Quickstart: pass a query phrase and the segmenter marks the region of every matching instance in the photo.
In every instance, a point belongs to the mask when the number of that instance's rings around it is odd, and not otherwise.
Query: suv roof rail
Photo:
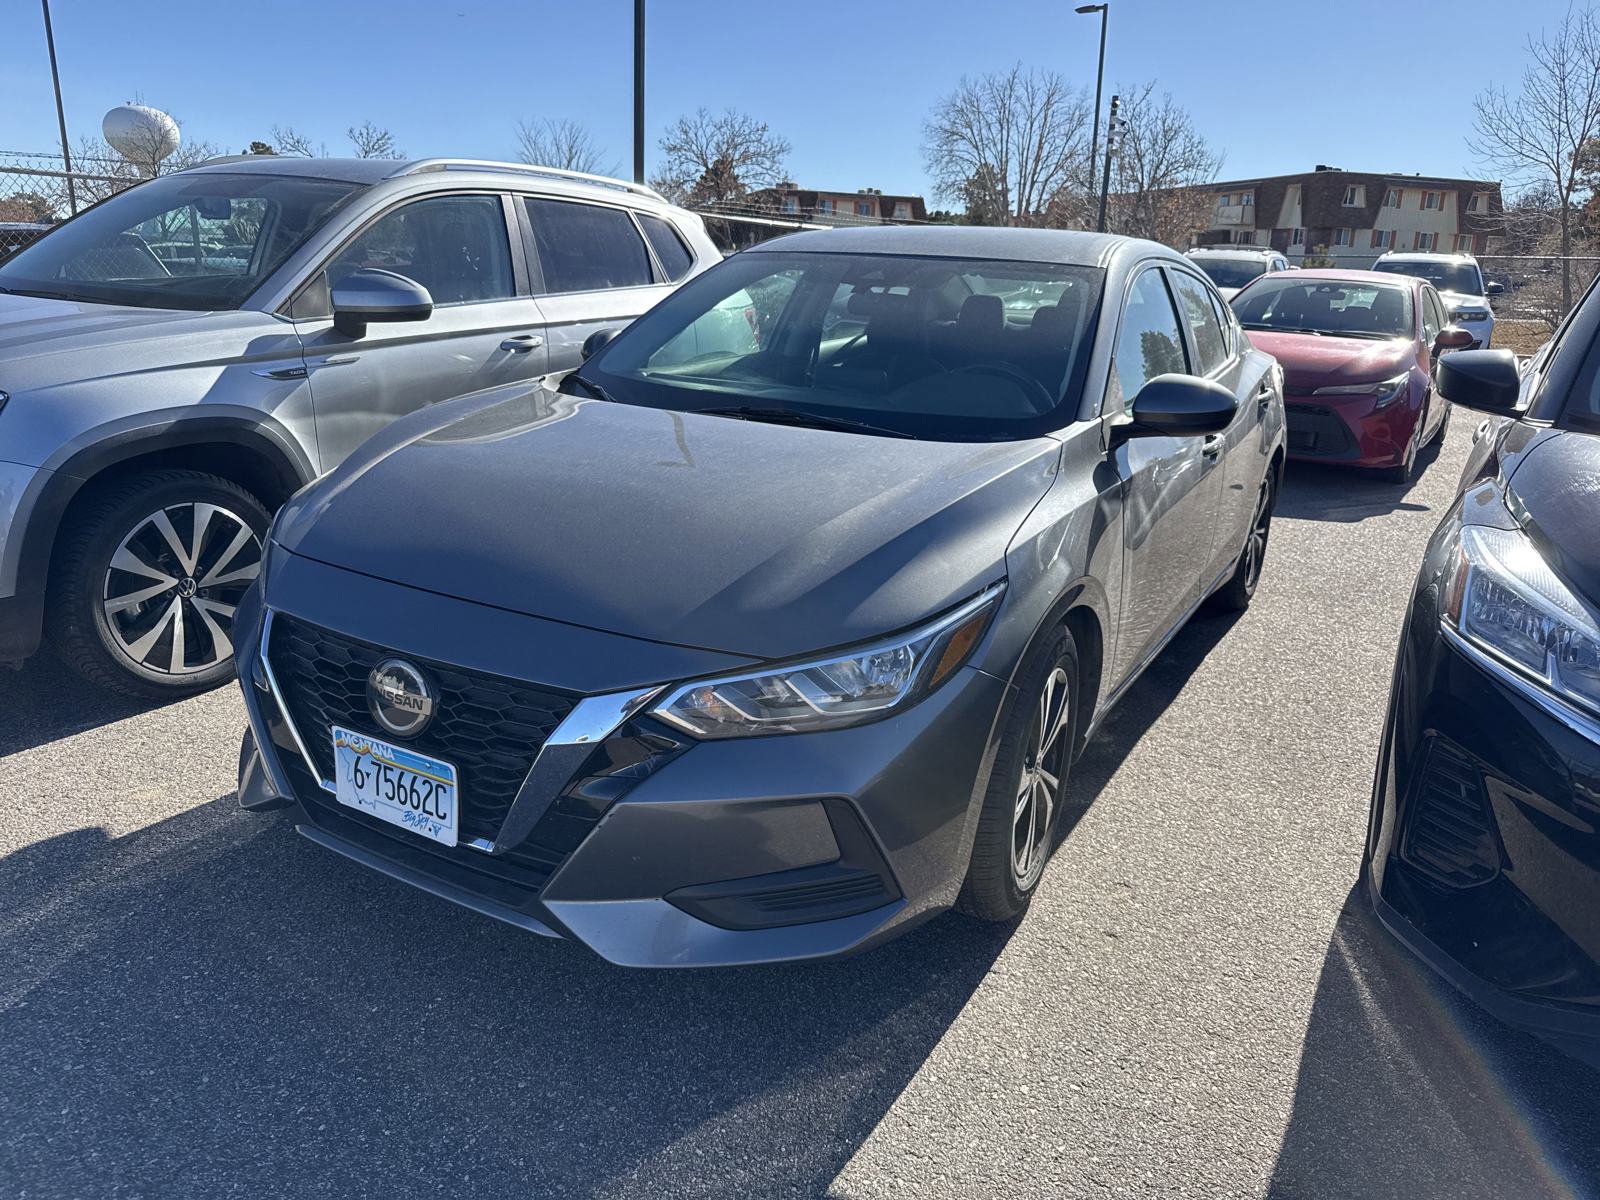
[[[665,202],[665,198],[657,191],[645,185],[592,173],[532,164],[519,164],[500,161],[445,157],[435,157],[413,161],[405,164],[387,178],[394,178],[426,172],[453,170],[478,170],[511,173],[551,178],[613,188]]]

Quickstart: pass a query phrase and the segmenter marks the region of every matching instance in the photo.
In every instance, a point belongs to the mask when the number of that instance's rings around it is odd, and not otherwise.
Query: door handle
[[[500,349],[515,353],[528,352],[543,346],[544,340],[542,336],[529,334],[511,337],[504,340],[500,343]]]
[[[1205,437],[1202,446],[1202,454],[1209,458],[1215,458],[1222,453],[1225,443],[1225,438],[1220,434],[1210,434]]]

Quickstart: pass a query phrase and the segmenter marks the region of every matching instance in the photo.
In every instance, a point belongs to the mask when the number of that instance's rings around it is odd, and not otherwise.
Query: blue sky
[[[582,120],[624,173],[631,167],[631,0],[316,0],[237,3],[212,0],[52,0],[70,135],[96,132],[106,109],[137,96],[178,116],[187,135],[236,152],[276,124],[291,125],[342,153],[345,127],[367,118],[391,128],[405,153],[512,157],[518,118],[565,117]],[[1203,132],[1226,153],[1224,177],[1304,171],[1319,162],[1355,169],[1473,173],[1465,141],[1472,93],[1491,81],[1514,83],[1522,72],[1524,36],[1560,20],[1567,0],[1527,0],[1494,8],[1433,0],[1221,0],[1112,0],[1106,83],[1155,79],[1190,109]],[[1073,13],[1076,0],[835,0],[811,6],[720,0],[650,0],[648,90],[649,152],[669,118],[698,106],[737,106],[762,118],[793,143],[790,173],[808,187],[925,191],[920,128],[928,108],[961,77],[1022,63],[1056,69],[1092,87],[1099,19]],[[0,42],[0,150],[49,150],[57,141],[41,18],[35,0],[14,0]]]

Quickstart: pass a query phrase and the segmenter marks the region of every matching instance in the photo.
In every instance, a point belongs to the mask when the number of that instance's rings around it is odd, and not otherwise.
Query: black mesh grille
[[[438,695],[433,718],[422,733],[403,744],[456,765],[462,809],[458,837],[493,840],[541,746],[577,701],[570,694],[407,656],[426,672]],[[329,729],[335,723],[370,733],[378,733],[366,704],[366,680],[373,666],[393,652],[279,614],[274,619],[269,658],[293,720],[324,779],[333,777],[333,754]]]
[[[1346,423],[1331,409],[1315,405],[1290,404],[1286,408],[1288,450],[1297,454],[1337,457],[1351,456],[1356,444]]]
[[[1478,769],[1458,750],[1436,737],[1430,743],[1418,788],[1409,809],[1401,854],[1404,860],[1437,881],[1451,887],[1465,887],[1486,882],[1498,873],[1500,860],[1494,826]]]

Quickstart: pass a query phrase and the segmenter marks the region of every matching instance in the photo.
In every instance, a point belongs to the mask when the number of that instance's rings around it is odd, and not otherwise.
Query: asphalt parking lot
[[[1325,469],[1291,468],[1256,605],[1240,620],[1197,620],[1141,680],[1077,767],[1071,826],[1026,920],[1010,929],[945,917],[866,957],[818,966],[685,974],[623,972],[573,946],[530,937],[419,894],[316,849],[279,818],[240,814],[231,794],[243,710],[231,689],[150,711],[99,697],[44,659],[0,682],[0,1192],[0,1197],[535,1196],[1584,1196],[1600,1181],[1600,1076],[1488,1020],[1434,983],[1372,924],[1354,887],[1378,733],[1401,612],[1422,545],[1450,498],[1474,422],[1458,412],[1445,448],[1408,491]]]

